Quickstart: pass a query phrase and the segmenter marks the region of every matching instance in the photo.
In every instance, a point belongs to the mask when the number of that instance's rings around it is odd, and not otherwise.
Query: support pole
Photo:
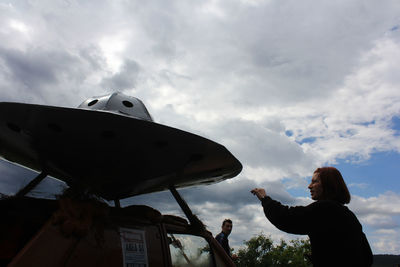
[[[194,215],[186,202],[181,196],[173,185],[172,184],[169,188],[172,194],[179,205],[185,214],[189,221],[191,225],[198,229],[200,231],[205,231],[205,227],[204,225],[196,215]]]
[[[120,201],[119,199],[115,199],[114,202],[115,207],[117,208],[121,208]]]
[[[17,197],[21,197],[24,196],[37,186],[47,175],[47,172],[43,171],[38,175],[38,176],[31,181],[23,188],[18,191],[15,196]]]

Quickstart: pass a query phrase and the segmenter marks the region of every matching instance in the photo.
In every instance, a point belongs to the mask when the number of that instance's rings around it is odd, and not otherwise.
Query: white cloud
[[[400,240],[399,230],[397,228],[397,231],[380,232],[376,232],[369,237],[370,244],[372,241],[372,248],[375,254],[398,254],[400,250],[400,244],[399,240]]]
[[[11,20],[9,24],[9,26],[17,31],[21,32],[22,33],[27,33],[29,29],[29,27],[24,23],[20,21],[15,20]]]
[[[298,114],[289,113],[283,121],[287,128],[295,133],[293,137],[300,142],[303,138],[311,137],[316,138],[314,142],[302,144],[303,150],[317,154],[324,162],[333,162],[338,158],[353,157],[355,161],[368,159],[371,153],[391,150],[400,151],[400,142],[391,127],[391,118],[400,114],[400,91],[396,89],[399,84],[399,79],[394,73],[398,71],[397,63],[400,59],[400,46],[392,40],[384,38],[378,41],[373,49],[363,55],[357,68],[344,79],[344,85],[340,87],[325,99],[311,99],[306,105],[310,108],[300,105]]]
[[[389,254],[389,253],[398,254],[400,247],[400,241],[399,237],[400,231],[400,195],[393,192],[387,192],[376,197],[365,198],[358,196],[352,196],[352,200],[350,204],[350,207],[355,213],[363,225],[365,232],[367,228],[371,230],[366,233],[374,253]]]
[[[243,173],[238,178],[214,187],[227,195],[235,193],[242,202],[236,211],[233,204],[221,205],[223,197],[205,204],[199,198],[193,198],[195,208],[213,228],[213,232],[219,229],[219,214],[234,218],[237,237],[232,236],[236,245],[246,238],[249,228],[256,234],[261,228],[277,237],[286,236],[268,224],[256,204],[246,197],[250,186],[266,186],[278,197],[290,203],[307,203],[309,198],[295,199],[286,192],[282,180],[289,178],[286,186],[304,186],[305,180],[317,166],[333,163],[339,159],[349,159],[354,163],[370,158],[371,153],[382,151],[400,151],[400,140],[392,128],[391,118],[400,115],[399,32],[394,26],[399,24],[398,12],[400,5],[397,0],[380,2],[372,1],[216,1],[201,2],[163,1],[87,1],[83,3],[75,1],[21,1],[11,4],[0,4],[0,40],[0,101],[14,101],[75,107],[89,97],[118,90],[143,99],[156,121],[202,135],[225,145],[244,165]],[[374,229],[374,248],[384,252],[383,241],[390,235],[383,231],[394,230],[397,235],[398,197],[397,193],[385,193],[372,198],[353,197],[352,206],[365,224]],[[21,174],[8,166],[1,169],[11,176]],[[398,243],[393,243],[387,251],[399,251]],[[165,205],[165,210],[175,211],[172,205]],[[211,195],[203,190],[199,196]]]
[[[364,198],[359,196],[352,196],[350,207],[355,210],[357,214],[363,215],[368,214],[371,212],[378,214],[393,215],[400,215],[400,195],[396,193],[388,191],[375,197]]]

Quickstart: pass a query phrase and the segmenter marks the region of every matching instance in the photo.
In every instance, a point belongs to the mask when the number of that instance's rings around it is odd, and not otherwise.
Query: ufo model
[[[196,185],[215,183],[238,175],[242,169],[241,163],[222,145],[197,135],[154,122],[143,103],[139,99],[119,93],[91,98],[85,101],[77,108],[70,108],[20,103],[0,103],[0,158],[46,174],[65,182],[70,186],[79,186],[107,200],[117,200],[140,194],[166,190],[173,186],[178,188]]]

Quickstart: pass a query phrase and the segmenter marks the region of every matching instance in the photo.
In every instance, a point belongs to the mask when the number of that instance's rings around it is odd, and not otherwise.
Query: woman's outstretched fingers
[[[266,196],[266,193],[264,189],[262,188],[254,188],[252,191],[251,189],[251,193],[257,196],[260,200]]]

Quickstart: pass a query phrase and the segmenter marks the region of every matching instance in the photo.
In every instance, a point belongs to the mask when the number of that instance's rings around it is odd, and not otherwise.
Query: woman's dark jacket
[[[309,236],[312,250],[312,261],[314,266],[372,266],[372,254],[371,249],[365,235],[362,231],[362,227],[355,215],[345,206],[335,201],[325,200],[317,201],[307,206],[302,206],[290,207],[283,205],[267,196],[262,199],[262,203],[266,217],[279,229],[286,232],[294,234],[303,234]]]

